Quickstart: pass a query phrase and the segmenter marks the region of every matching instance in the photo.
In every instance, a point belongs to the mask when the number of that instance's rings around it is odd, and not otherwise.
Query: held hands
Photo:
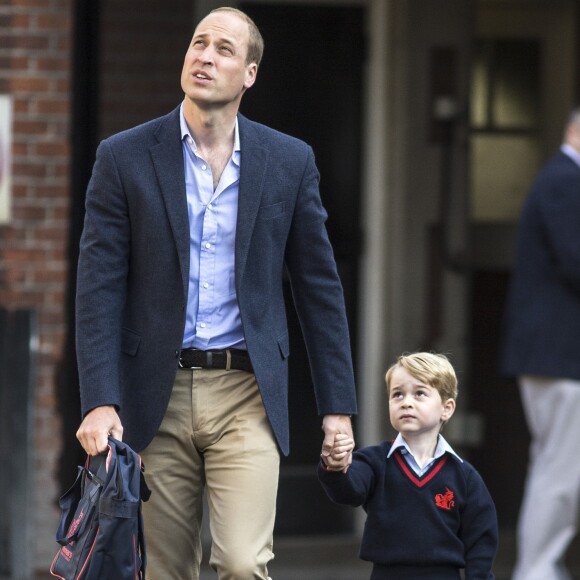
[[[88,455],[95,456],[105,452],[108,446],[108,435],[122,441],[123,427],[114,406],[103,406],[95,408],[88,413],[83,420],[76,434],[77,438]]]
[[[323,457],[323,461],[328,470],[337,471],[342,470],[345,474],[352,460],[352,452],[354,448],[354,439],[345,434],[337,434],[335,437],[334,445],[328,457]],[[348,461],[348,465],[341,469],[340,465],[342,465],[346,459]],[[331,467],[330,462],[337,464],[337,467]]]
[[[324,430],[325,436],[321,453],[321,459],[328,470],[346,472],[349,466],[352,462],[352,452],[354,448],[354,440],[350,418],[348,415],[325,415],[322,428]]]

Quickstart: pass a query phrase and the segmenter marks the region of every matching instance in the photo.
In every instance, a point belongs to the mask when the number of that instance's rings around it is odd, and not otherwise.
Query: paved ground
[[[367,580],[370,575],[370,568],[368,564],[360,561],[357,556],[358,544],[349,538],[320,539],[316,538],[279,538],[275,540],[276,556],[270,566],[270,573],[273,580]],[[512,530],[500,532],[500,547],[494,571],[497,580],[509,580],[515,557],[515,543],[514,534]],[[580,580],[580,536],[570,548],[567,560],[575,580]],[[216,580],[216,576],[206,564],[202,573],[201,580]]]
[[[370,573],[369,565],[357,559],[358,543],[351,538],[336,537],[332,538],[276,538],[275,543],[276,556],[270,566],[270,573],[273,580],[368,580]],[[513,530],[500,532],[500,547],[494,572],[497,580],[509,580],[515,556],[515,544]],[[568,553],[567,561],[575,580],[580,580],[580,536],[572,545]],[[216,580],[216,574],[204,563],[200,580]],[[53,577],[44,572],[37,575],[33,580],[45,580]]]

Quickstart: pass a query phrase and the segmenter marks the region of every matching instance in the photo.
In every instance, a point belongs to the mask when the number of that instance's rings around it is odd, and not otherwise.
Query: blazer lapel
[[[269,152],[260,142],[253,123],[241,115],[237,115],[240,134],[240,149],[241,156],[237,222],[236,231],[236,243],[235,254],[236,279],[241,280],[247,259],[250,242],[262,195],[264,181],[267,169]]]
[[[189,259],[190,251],[189,244],[190,238],[183,155],[182,148],[178,107],[166,117],[165,121],[160,126],[157,133],[159,143],[151,147],[151,154],[169,220],[179,259],[185,296],[188,292]]]

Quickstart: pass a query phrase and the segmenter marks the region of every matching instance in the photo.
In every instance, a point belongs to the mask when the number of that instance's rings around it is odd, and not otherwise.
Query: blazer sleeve
[[[543,233],[546,237],[548,247],[551,248],[552,258],[560,275],[580,293],[580,237],[578,225],[580,218],[580,170],[571,160],[566,158],[552,171],[545,175],[537,186],[538,203],[543,229]]]
[[[127,205],[121,181],[109,143],[105,141],[99,145],[91,179],[87,191],[84,227],[81,239],[77,279],[76,312],[76,341],[83,416],[94,407],[105,405],[115,405],[118,409],[121,404],[119,377],[119,362],[121,350],[121,320],[126,297],[126,281],[128,269],[130,230]]]
[[[313,150],[309,147],[289,234],[285,258],[289,274],[294,302],[303,333],[310,364],[319,414],[356,414],[356,398],[348,326],[343,291],[325,224],[328,215],[322,205],[319,192],[319,174],[315,164]]]

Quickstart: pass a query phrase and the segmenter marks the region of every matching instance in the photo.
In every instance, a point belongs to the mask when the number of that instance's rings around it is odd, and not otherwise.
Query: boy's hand
[[[333,460],[339,462],[345,458],[347,454],[351,453],[354,448],[354,439],[345,434],[338,433],[335,437],[334,445],[331,451],[331,456]]]
[[[324,415],[322,428],[325,435],[321,453],[322,460],[328,469],[335,471],[343,471],[345,474],[352,461],[352,450],[344,453],[339,461],[335,460],[331,453],[335,446],[336,437],[339,435],[345,435],[348,439],[353,439],[352,426],[350,416],[346,415]]]

